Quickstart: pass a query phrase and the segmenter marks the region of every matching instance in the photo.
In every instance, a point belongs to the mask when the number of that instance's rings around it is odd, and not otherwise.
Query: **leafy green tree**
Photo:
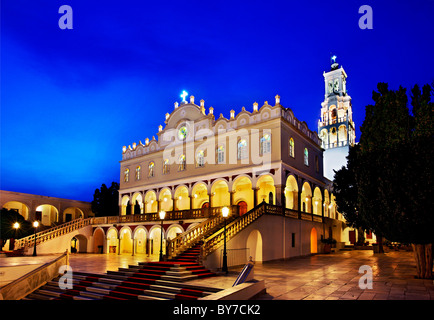
[[[91,203],[91,207],[96,216],[115,216],[119,214],[118,197],[119,199],[119,184],[113,181],[109,188],[103,183],[100,189],[96,189],[94,195],[94,199]]]
[[[433,179],[432,169],[434,165],[433,114],[434,104],[431,100],[432,88],[426,84],[421,92],[417,85],[411,91],[412,113],[408,107],[408,99],[405,88],[400,87],[397,91],[389,90],[386,83],[378,83],[378,92],[373,92],[374,105],[367,105],[365,119],[361,128],[362,133],[358,147],[351,156],[354,161],[336,176],[344,175],[346,169],[354,176],[357,192],[357,223],[368,227],[381,238],[383,236],[392,241],[412,243],[417,267],[417,275],[421,278],[432,278],[432,244],[434,240],[434,221],[432,193]],[[344,192],[341,196],[348,197]]]
[[[367,226],[358,214],[358,193],[357,184],[355,179],[354,168],[359,145],[352,146],[347,157],[347,165],[342,167],[341,169],[335,172],[333,184],[333,192],[336,197],[337,210],[345,217],[348,226],[358,229],[358,243],[364,243],[364,231],[369,229]]]
[[[33,228],[31,222],[25,220],[23,216],[22,216],[15,210],[10,210],[3,207],[0,211],[0,250],[2,249],[6,241],[11,238],[18,239],[25,237],[33,233]],[[18,222],[20,226],[18,229],[13,229],[13,223]]]

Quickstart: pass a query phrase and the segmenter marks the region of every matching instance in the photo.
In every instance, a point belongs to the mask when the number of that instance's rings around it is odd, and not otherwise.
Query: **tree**
[[[369,229],[358,214],[358,191],[354,173],[354,167],[359,146],[356,145],[350,148],[347,158],[347,165],[342,167],[341,169],[335,172],[333,184],[333,192],[336,197],[337,210],[344,216],[348,226],[358,229],[358,243],[364,243],[364,231]]]
[[[4,245],[7,240],[12,238],[17,239],[28,236],[33,233],[32,224],[24,219],[24,217],[19,214],[16,210],[10,210],[3,207],[0,211],[0,251]],[[18,222],[20,226],[17,230],[13,228],[13,223]]]
[[[113,181],[109,188],[103,183],[100,189],[96,189],[94,195],[94,199],[91,203],[91,207],[96,216],[115,216],[119,214],[118,197],[119,199],[119,184]]]
[[[434,240],[434,221],[432,193],[433,177],[433,119],[434,104],[431,100],[432,88],[426,84],[421,92],[417,85],[412,89],[411,103],[412,107],[412,114],[407,106],[408,100],[406,89],[400,87],[398,91],[389,90],[386,83],[378,83],[378,92],[373,92],[374,105],[367,105],[365,119],[362,125],[359,146],[352,157],[355,161],[345,168],[351,172],[346,175],[353,174],[357,188],[357,221],[367,226],[380,237],[385,236],[387,240],[413,244],[418,278],[432,278],[432,244]],[[345,174],[343,170],[338,176]]]

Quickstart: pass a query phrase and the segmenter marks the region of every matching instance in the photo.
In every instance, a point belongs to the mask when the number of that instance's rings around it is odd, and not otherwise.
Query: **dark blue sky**
[[[410,89],[415,83],[422,84],[434,82],[434,1],[354,1],[146,1],[36,1],[2,0],[1,8],[1,189],[88,201],[92,201],[94,189],[118,180],[122,147],[155,135],[167,112],[171,112],[183,89],[198,100],[205,99],[205,107],[213,106],[217,116],[221,113],[228,118],[232,108],[238,113],[244,105],[250,112],[255,101],[262,105],[265,100],[272,103],[276,94],[280,94],[282,105],[292,108],[296,117],[307,122],[310,129],[316,130],[324,91],[323,71],[329,71],[331,51],[348,74],[347,88],[352,100],[358,140],[365,109],[378,82],[387,82],[395,90],[400,85]],[[58,8],[65,3],[73,8],[73,30],[60,30]],[[373,12],[373,30],[359,29],[359,7],[365,4],[371,5]]]

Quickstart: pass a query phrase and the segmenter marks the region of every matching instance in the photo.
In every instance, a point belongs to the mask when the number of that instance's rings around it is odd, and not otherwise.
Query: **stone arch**
[[[212,183],[211,190],[211,197],[212,207],[217,207],[230,206],[230,199],[229,186],[228,182],[224,179],[218,179]]]
[[[336,209],[336,203],[334,194],[332,193],[330,197],[329,212],[329,217],[334,219],[338,219],[338,217]]]
[[[249,254],[255,262],[262,262],[263,258],[263,251],[262,244],[263,244],[261,232],[256,229],[255,229],[250,232],[250,233],[247,239],[246,244],[246,248],[249,248]]]
[[[155,225],[149,230],[150,248],[151,252],[149,252],[153,255],[159,255],[160,249],[161,236],[161,232],[163,233],[162,237],[163,241],[163,255],[165,252],[165,235],[164,228],[162,229],[160,225]]]
[[[320,215],[322,215],[322,195],[321,191],[319,187],[315,187],[313,197],[312,208],[313,206],[313,214]]]
[[[324,211],[324,216],[327,217],[329,216],[329,209],[328,207],[330,202],[329,197],[329,192],[326,188],[324,191],[324,199],[323,203]]]
[[[87,251],[88,240],[87,237],[81,234],[77,234],[73,236],[72,236],[70,241],[71,245],[70,250],[71,253],[86,253]]]
[[[133,245],[132,229],[128,226],[123,226],[119,232],[120,246],[120,253],[132,253]]]
[[[8,201],[1,207],[11,210],[16,210],[25,220],[29,220],[29,213],[30,211],[29,206],[22,202],[18,201]]]
[[[37,206],[36,211],[36,219],[34,220],[38,220],[42,223],[40,224],[47,226],[51,226],[52,223],[60,221],[59,220],[59,210],[54,205],[50,204],[42,204]]]
[[[156,213],[158,210],[157,196],[155,191],[153,190],[148,190],[145,194],[145,212],[148,213]]]
[[[118,231],[115,227],[111,227],[107,230],[106,237],[106,248],[108,249],[108,253],[117,253],[119,243],[118,242]]]
[[[80,209],[76,207],[67,207],[63,212],[63,222],[68,222],[77,219],[84,218],[84,212]]]
[[[179,185],[175,190],[174,196],[175,210],[186,210],[190,209],[190,201],[188,188],[184,185]]]
[[[146,246],[148,237],[148,233],[146,228],[143,226],[137,226],[134,231],[133,237],[135,246],[134,251],[138,254],[142,253],[146,253]]]
[[[329,143],[328,138],[329,138],[328,131],[327,129],[323,129],[320,131],[320,135],[322,142],[322,146],[325,147],[323,146],[328,146]]]
[[[143,196],[141,192],[135,192],[132,197],[131,199],[131,203],[133,210],[131,211],[135,214],[143,214],[144,212],[144,205]]]
[[[161,190],[159,194],[160,210],[168,212],[173,210],[173,204],[172,193],[170,189],[166,187]]]
[[[267,203],[276,205],[276,193],[274,184],[274,180],[272,176],[268,174],[265,174],[260,176],[256,183],[257,193],[257,201],[259,202],[253,205],[256,205],[260,203],[264,200]],[[272,194],[272,203],[270,203],[270,191]]]
[[[129,210],[128,208],[130,205],[130,197],[128,195],[124,195],[121,200],[121,215],[126,215]]]
[[[242,201],[246,202],[247,204],[247,211],[251,210],[254,206],[254,195],[252,187],[252,182],[249,176],[241,175],[240,174],[233,182],[232,188],[233,192],[233,203],[237,204],[238,203]]]
[[[100,227],[98,227],[94,230],[93,235],[93,252],[96,253],[103,253],[104,251],[104,245],[105,235],[104,230]]]
[[[204,203],[209,202],[208,188],[206,184],[203,182],[198,182],[196,183],[195,183],[192,189],[191,195],[193,198],[193,209],[197,209],[203,207]]]
[[[171,225],[170,225],[166,232],[167,235],[167,239],[170,240],[174,238],[179,234],[183,233],[184,231],[183,227],[181,225],[177,224],[173,224]]]
[[[286,180],[285,191],[286,204],[286,208],[294,210],[298,210],[298,186],[296,178],[292,175],[289,175]]]
[[[302,188],[301,197],[301,207],[302,211],[306,212],[311,213],[312,203],[312,190],[310,185],[309,182],[305,181],[303,184]]]
[[[342,125],[339,126],[338,131],[338,138],[340,143],[345,141],[346,143],[347,137],[347,130],[346,126],[342,124]]]

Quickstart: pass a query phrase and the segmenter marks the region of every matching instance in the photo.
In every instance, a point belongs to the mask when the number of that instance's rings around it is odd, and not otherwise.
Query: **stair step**
[[[176,281],[186,281],[194,279],[197,279],[198,276],[196,275],[188,275],[179,277],[175,276],[165,275],[161,277],[162,279]]]
[[[171,299],[161,297],[145,295],[139,295],[138,298],[140,300],[169,300]]]
[[[190,271],[179,271],[181,272],[175,271],[168,271],[164,274],[171,276],[178,276],[180,277],[190,275],[193,273]]]

